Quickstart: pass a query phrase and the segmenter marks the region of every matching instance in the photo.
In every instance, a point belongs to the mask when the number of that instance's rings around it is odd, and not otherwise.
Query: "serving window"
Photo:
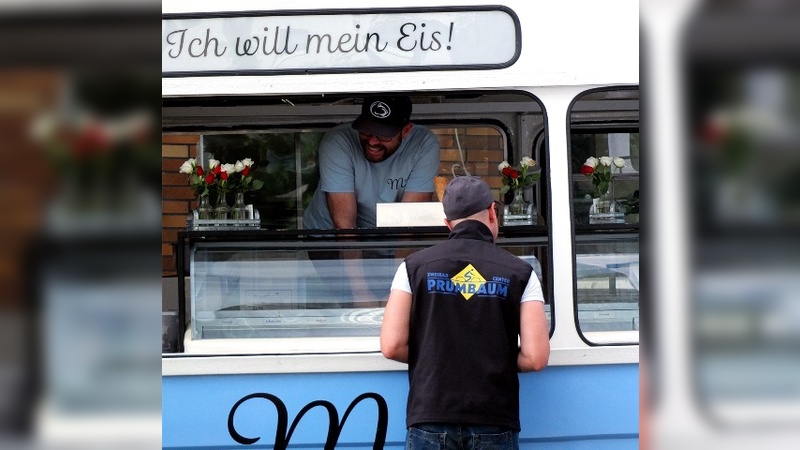
[[[350,230],[308,230],[303,223],[303,213],[319,183],[317,148],[326,130],[355,118],[360,111],[360,98],[326,96],[262,101],[259,105],[219,106],[176,106],[165,114],[165,129],[193,130],[196,139],[189,154],[205,169],[212,158],[230,164],[249,158],[253,161],[252,174],[263,186],[245,193],[245,201],[259,212],[260,228],[241,231],[188,228],[175,233],[180,302],[185,307],[178,320],[188,325],[186,352],[215,353],[202,343],[231,339],[377,338],[387,297],[396,268],[408,254],[446,239],[448,232],[444,225]],[[447,182],[455,176],[480,176],[490,185],[498,202],[511,202],[511,195],[502,195],[503,177],[498,166],[504,161],[516,166],[525,156],[537,161],[542,177],[524,191],[525,200],[538,206],[534,222],[528,225],[501,226],[498,244],[532,264],[540,280],[547,300],[545,307],[552,330],[552,281],[547,200],[546,146],[533,144],[545,142],[543,107],[530,95],[521,93],[413,94],[412,122],[429,128],[439,140],[441,151],[433,201],[440,201]],[[196,198],[187,198],[189,216],[197,206]],[[227,204],[234,204],[233,192],[228,191]]]

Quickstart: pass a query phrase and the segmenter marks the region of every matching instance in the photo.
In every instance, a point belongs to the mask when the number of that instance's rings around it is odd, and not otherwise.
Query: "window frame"
[[[579,240],[587,236],[612,237],[636,234],[639,238],[639,223],[630,224],[626,223],[616,224],[589,224],[577,223],[574,198],[575,194],[575,182],[576,174],[571,172],[570,162],[569,192],[570,204],[570,214],[572,226],[572,247],[573,313],[575,327],[578,335],[583,342],[592,347],[639,345],[640,340],[636,329],[637,337],[633,342],[618,338],[619,333],[612,331],[606,332],[589,332],[582,330],[579,315],[579,301],[577,265],[578,261],[578,248]],[[583,99],[591,94],[621,91],[640,91],[639,85],[595,88],[583,91],[573,98],[567,110],[567,158],[571,163],[573,154],[572,141],[573,130],[601,130],[608,133],[640,131],[638,109],[635,119],[630,115],[622,114],[618,118],[601,120],[601,117],[578,120],[574,117],[576,105]],[[637,303],[640,318],[641,316],[641,290],[640,297]],[[636,178],[640,178],[642,172],[641,165]],[[608,339],[597,339],[605,334]]]

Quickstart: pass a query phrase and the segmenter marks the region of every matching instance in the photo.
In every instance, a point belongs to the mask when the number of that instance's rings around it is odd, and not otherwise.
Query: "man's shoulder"
[[[444,241],[429,247],[423,248],[407,256],[405,260],[408,264],[413,265],[438,259],[446,259],[449,255],[444,251],[444,247],[447,247],[449,241]]]
[[[435,134],[431,130],[425,126],[414,123],[413,124],[409,138],[416,139],[424,140],[431,139],[437,139]]]
[[[417,267],[438,261],[450,259],[454,257],[487,261],[500,266],[516,271],[527,272],[534,269],[530,264],[518,256],[490,242],[475,240],[464,241],[450,239],[428,247],[421,249],[406,257],[407,267]],[[470,246],[466,251],[464,245]]]
[[[345,123],[336,126],[328,130],[324,135],[320,143],[320,151],[349,151],[353,150],[357,137],[356,131],[352,129],[349,123]]]
[[[334,139],[349,138],[356,135],[358,133],[351,127],[351,123],[343,123],[338,125],[337,125],[325,132],[323,139],[325,140]]]
[[[436,156],[437,164],[440,147],[437,136],[430,130],[422,126],[415,124],[410,133],[404,141],[403,146],[405,149],[403,153],[414,158],[415,161],[425,155]],[[425,158],[429,160],[431,158]]]
[[[518,256],[505,249],[495,245],[496,253],[493,257],[497,258],[498,261],[502,263],[520,268],[531,268],[530,264]]]

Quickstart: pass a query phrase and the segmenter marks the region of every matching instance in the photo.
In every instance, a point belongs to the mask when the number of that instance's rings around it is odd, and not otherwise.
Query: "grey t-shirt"
[[[320,184],[304,214],[304,228],[309,229],[330,229],[334,228],[327,204],[325,193],[355,193],[357,204],[357,228],[372,228],[376,226],[376,203],[399,202],[405,192],[434,192],[434,178],[438,172],[440,157],[440,147],[436,136],[426,128],[415,124],[395,153],[384,161],[372,163],[366,159],[356,130],[348,123],[337,126],[325,134],[320,144],[319,150]]]

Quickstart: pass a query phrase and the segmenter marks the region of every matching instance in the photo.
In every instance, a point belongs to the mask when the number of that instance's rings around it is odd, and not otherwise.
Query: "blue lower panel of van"
[[[321,449],[327,443],[338,449],[353,448],[372,448],[376,441],[385,440],[385,448],[402,448],[405,436],[405,408],[408,385],[406,372],[363,372],[359,373],[196,376],[162,377],[162,447],[169,449],[269,449],[276,448]],[[569,366],[548,367],[543,372],[521,374],[521,447],[527,449],[638,449],[638,364],[619,365]],[[381,421],[385,421],[385,438],[380,426]],[[349,411],[346,421],[339,427],[345,415]]]

